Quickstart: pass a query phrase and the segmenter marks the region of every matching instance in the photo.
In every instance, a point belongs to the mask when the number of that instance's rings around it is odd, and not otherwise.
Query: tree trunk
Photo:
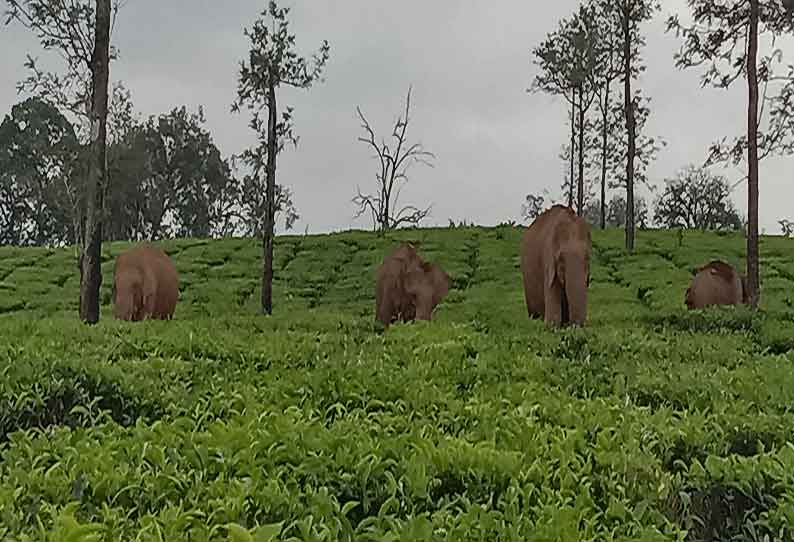
[[[277,139],[277,108],[275,86],[271,83],[268,89],[268,130],[266,176],[266,205],[265,226],[263,234],[263,254],[261,308],[263,314],[272,315],[273,254],[275,211],[275,186]]]
[[[585,121],[585,113],[583,87],[580,87],[579,98],[579,147],[578,151],[579,155],[579,174],[577,186],[577,214],[582,217],[584,208],[584,161],[585,149],[584,143]]]
[[[109,40],[111,9],[110,0],[96,0],[95,33],[95,44],[91,61],[92,83],[91,132],[91,148],[86,195],[86,223],[84,231],[81,261],[81,280],[79,313],[82,321],[89,324],[97,324],[100,314],[101,258],[102,224],[104,184],[106,180],[106,153],[109,65]]]
[[[749,98],[748,102],[748,212],[747,235],[747,281],[749,292],[749,301],[752,308],[757,308],[760,298],[759,253],[758,222],[759,178],[758,145],[758,111],[759,93],[757,77],[757,60],[758,42],[759,0],[750,0],[750,10],[747,67],[748,93]]]
[[[570,153],[570,172],[568,196],[568,206],[573,208],[573,191],[575,175],[575,146],[576,124],[575,120],[576,106],[576,88],[572,89],[571,110],[571,130]]]
[[[626,208],[625,231],[625,245],[628,252],[633,252],[635,243],[634,204],[634,163],[636,151],[636,139],[631,82],[631,19],[633,0],[625,0],[623,15],[623,32],[624,80],[624,96],[625,112],[628,141],[626,169]]]
[[[600,226],[602,230],[606,228],[606,186],[607,164],[608,140],[608,124],[609,114],[610,94],[611,81],[605,81],[605,94],[602,115],[602,151],[600,209]]]

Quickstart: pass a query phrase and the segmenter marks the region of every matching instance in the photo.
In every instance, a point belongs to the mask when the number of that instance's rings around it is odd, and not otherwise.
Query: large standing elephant
[[[172,261],[163,250],[148,243],[144,243],[119,255],[115,261],[113,293],[114,313],[116,319],[138,321],[148,319],[172,319],[178,299],[178,273]]]
[[[554,205],[537,217],[524,233],[521,243],[521,267],[526,304],[530,318],[543,317],[547,325],[584,325],[587,314],[587,292],[590,280],[590,261],[592,246],[590,226],[583,218],[579,217],[568,207]]]
[[[686,291],[684,302],[689,309],[697,309],[712,305],[732,305],[745,304],[749,302],[745,276],[739,274],[730,264],[717,260],[713,260],[700,268],[693,278],[690,286]]]
[[[385,327],[400,319],[404,322],[415,320],[431,320],[433,311],[448,293],[451,285],[450,278],[438,264],[424,261],[418,254],[414,245],[409,243],[404,243],[385,257],[376,274],[376,320],[381,322]]]

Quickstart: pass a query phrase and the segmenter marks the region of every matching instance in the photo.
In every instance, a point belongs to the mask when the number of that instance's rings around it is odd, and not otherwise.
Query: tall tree
[[[641,24],[651,19],[660,6],[658,0],[619,0],[612,13],[618,22],[621,38],[623,72],[621,76],[623,84],[623,102],[627,140],[627,149],[625,167],[626,210],[625,245],[627,250],[633,251],[635,240],[635,161],[637,150],[636,110],[637,102],[631,83],[644,68],[641,64],[641,50],[645,43],[645,39],[641,32]]]
[[[622,51],[618,23],[615,13],[616,3],[612,0],[593,0],[593,15],[598,32],[598,40],[596,46],[596,70],[594,70],[595,88],[597,95],[598,111],[600,115],[600,123],[595,124],[600,127],[600,178],[599,223],[601,229],[605,229],[607,220],[606,209],[606,196],[608,167],[610,151],[609,143],[610,129],[610,115],[613,110],[613,104],[612,86],[624,71],[621,62]]]
[[[586,123],[587,114],[597,96],[597,80],[599,55],[598,44],[600,38],[596,11],[590,6],[586,4],[581,4],[571,21],[569,31],[574,53],[574,63],[573,76],[579,99],[577,106],[578,112],[578,132],[579,136],[578,157],[579,174],[577,184],[577,215],[583,215],[585,204],[585,156],[587,147],[585,143]]]
[[[311,61],[299,56],[295,49],[295,36],[290,33],[288,20],[289,8],[280,8],[274,0],[270,0],[268,6],[254,23],[252,30],[245,29],[244,34],[249,38],[251,46],[247,60],[242,61],[238,78],[237,98],[232,106],[232,111],[237,112],[245,105],[253,113],[249,126],[258,134],[258,146],[245,152],[242,157],[251,167],[256,178],[262,182],[267,202],[266,209],[265,230],[262,237],[263,249],[261,304],[263,314],[272,314],[273,245],[276,208],[276,158],[288,140],[297,146],[297,141],[292,132],[292,108],[288,107],[282,112],[280,122],[276,90],[283,85],[301,89],[308,89],[318,80],[329,57],[330,45],[324,40],[318,53],[314,54]],[[267,119],[262,118],[263,110],[267,110]]]
[[[97,323],[100,315],[99,291],[102,279],[100,263],[104,185],[106,178],[106,124],[107,118],[111,20],[119,7],[118,0],[96,0],[94,6],[87,0],[65,0],[61,2],[51,2],[47,0],[7,0],[7,22],[14,20],[34,31],[45,50],[56,49],[66,61],[66,74],[61,76],[37,70],[31,57],[27,66],[33,71],[29,81],[35,85],[43,85],[57,96],[64,89],[74,88],[74,109],[78,111],[83,103],[88,111],[88,120],[90,153],[85,194],[85,221],[79,267],[81,272],[79,313],[82,321],[91,324]]]
[[[693,16],[693,24],[683,25],[677,15],[670,16],[667,23],[668,31],[673,30],[685,40],[680,51],[675,55],[676,65],[681,68],[708,65],[701,82],[703,86],[710,84],[719,88],[726,88],[743,76],[747,81],[746,135],[737,139],[731,148],[722,141],[712,146],[707,164],[725,161],[740,162],[742,155],[746,156],[748,192],[747,209],[747,258],[746,269],[750,306],[757,308],[760,298],[759,250],[758,241],[759,159],[772,153],[791,153],[794,133],[790,115],[792,106],[789,99],[794,91],[794,79],[791,66],[783,77],[775,73],[774,64],[781,61],[782,53],[778,50],[759,59],[759,35],[769,35],[774,43],[775,38],[792,30],[793,23],[789,10],[778,0],[733,0],[717,3],[710,0],[687,0]],[[761,130],[760,104],[771,104],[768,131]],[[782,82],[777,96],[767,97],[771,83]],[[760,96],[759,83],[764,83],[764,98]]]
[[[408,181],[407,170],[412,163],[419,163],[432,167],[430,160],[436,156],[424,149],[421,143],[408,144],[407,131],[410,121],[410,110],[411,90],[410,86],[406,98],[404,114],[398,117],[391,133],[394,143],[392,148],[385,141],[377,142],[375,132],[358,106],[357,112],[366,135],[357,139],[372,149],[380,166],[376,173],[377,195],[363,194],[359,188],[352,202],[360,207],[355,216],[357,218],[369,211],[372,217],[374,229],[382,233],[391,229],[395,229],[404,224],[415,225],[428,216],[431,207],[420,208],[412,205],[397,207],[401,188]]]
[[[106,180],[106,126],[108,107],[109,61],[109,38],[111,18],[111,0],[96,0],[96,17],[94,46],[91,65],[92,80],[91,121],[91,157],[88,170],[86,198],[86,215],[81,260],[80,317],[85,323],[94,324],[99,320],[100,315],[101,255],[104,184]]]
[[[599,30],[596,24],[595,10],[589,5],[581,5],[571,18],[562,20],[556,30],[548,35],[533,51],[535,62],[539,69],[529,92],[543,91],[551,94],[564,96],[571,106],[571,137],[570,148],[576,150],[569,155],[570,167],[570,178],[574,179],[574,152],[578,151],[578,178],[576,184],[576,212],[581,215],[584,209],[584,176],[586,157],[585,132],[586,116],[596,97],[596,76],[598,57],[597,43],[599,39]],[[568,195],[568,205],[573,207],[573,185]],[[578,133],[578,145],[575,141]]]
[[[576,50],[572,42],[573,37],[570,20],[564,19],[558,23],[557,29],[547,35],[543,41],[532,50],[533,62],[538,67],[538,72],[535,76],[531,85],[527,92],[531,93],[544,92],[549,94],[563,96],[570,106],[570,139],[568,159],[570,168],[570,177],[571,181],[567,195],[568,206],[573,208],[574,196],[575,161],[577,126],[577,97],[579,93]]]

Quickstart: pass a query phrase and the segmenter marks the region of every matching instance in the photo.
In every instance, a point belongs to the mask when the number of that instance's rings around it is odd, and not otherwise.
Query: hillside
[[[687,312],[682,299],[694,268],[712,258],[724,258],[743,269],[743,237],[685,232],[680,244],[675,232],[639,231],[635,256],[622,252],[622,230],[595,231],[588,327],[554,332],[526,316],[518,264],[519,227],[408,230],[383,239],[361,232],[277,238],[274,317],[257,316],[260,247],[255,240],[182,240],[164,243],[181,273],[181,299],[173,321],[132,324],[113,321],[109,305],[113,259],[126,244],[105,245],[102,321],[89,329],[77,321],[78,273],[73,251],[0,247],[0,402],[0,538],[12,540],[65,540],[77,523],[94,525],[100,540],[270,540],[341,540],[764,540],[791,540],[794,531],[794,241],[762,237],[762,315],[753,315],[743,307]],[[374,323],[374,269],[397,239],[419,239],[422,256],[442,264],[455,286],[430,323],[396,325],[385,334]]]

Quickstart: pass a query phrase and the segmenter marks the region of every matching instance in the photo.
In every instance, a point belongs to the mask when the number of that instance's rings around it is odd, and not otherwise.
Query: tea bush
[[[762,237],[762,308],[757,314],[744,307],[686,311],[682,298],[695,268],[713,258],[725,259],[742,269],[743,238],[685,231],[680,244],[675,232],[641,230],[634,255],[624,253],[620,230],[595,231],[588,325],[583,329],[550,330],[526,315],[518,263],[521,228],[501,227],[404,230],[380,238],[364,232],[278,237],[275,248],[274,316],[259,316],[259,243],[251,239],[177,240],[162,243],[180,269],[180,301],[173,322],[114,322],[109,304],[114,257],[130,243],[113,243],[103,247],[102,321],[91,328],[77,322],[78,276],[74,250],[0,248],[0,537],[4,540],[218,540],[464,540],[719,541],[792,540],[794,520],[794,250],[791,240]],[[398,324],[386,331],[374,323],[374,273],[384,254],[401,240],[417,241],[424,257],[442,263],[454,286],[429,323]]]

